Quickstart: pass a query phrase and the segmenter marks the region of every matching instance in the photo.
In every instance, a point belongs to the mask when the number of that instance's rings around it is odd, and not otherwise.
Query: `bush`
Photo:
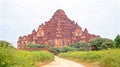
[[[48,45],[40,44],[28,44],[27,46],[30,48],[48,48],[49,46]]]
[[[115,41],[116,47],[116,48],[120,48],[120,35],[117,35],[114,41]]]
[[[50,46],[49,51],[55,55],[59,55],[57,54],[60,53],[60,48],[56,47],[51,47]]]
[[[14,52],[13,49],[12,49],[9,47],[6,48],[0,47],[0,67],[8,67],[14,64],[14,55],[13,57]]]
[[[103,56],[102,54],[102,56],[99,62],[100,62],[101,66],[102,67],[120,67],[120,59],[119,61],[120,57],[120,49],[117,49],[113,50],[107,50]]]
[[[32,51],[34,52],[19,50],[11,48],[12,47],[8,45],[9,43],[5,41],[3,42],[2,40],[2,44],[0,40],[0,42],[0,45],[3,45],[1,46],[0,47],[0,67],[36,67],[36,63],[38,62],[42,62],[50,60],[53,60],[54,57],[53,54],[49,53],[50,52],[40,51]]]
[[[63,46],[60,50],[60,52],[64,53],[65,52],[72,51],[76,51],[77,49],[76,48],[72,48],[67,46]]]
[[[95,51],[87,51],[89,52],[81,51],[83,52],[79,51],[71,52],[64,53],[60,53],[59,56],[65,58],[69,59],[73,59],[82,62],[80,61],[86,62],[84,61],[89,62],[98,62],[98,65],[100,65],[100,67],[120,67],[120,49],[109,49],[109,50]]]
[[[12,44],[6,41],[0,40],[0,47],[5,48],[9,47],[13,48],[13,46],[11,45]]]
[[[111,48],[115,48],[115,42],[113,40],[105,38],[94,38],[96,39],[92,39],[89,43],[91,47],[92,50],[101,50]]]
[[[5,41],[2,41],[1,39],[0,44],[0,67],[9,67],[9,66],[14,64],[13,54],[12,56],[13,52],[14,54],[13,48],[9,42]]]
[[[80,51],[86,51],[90,50],[90,47],[87,43],[83,42],[80,42],[72,44],[71,43],[70,47],[78,49]]]

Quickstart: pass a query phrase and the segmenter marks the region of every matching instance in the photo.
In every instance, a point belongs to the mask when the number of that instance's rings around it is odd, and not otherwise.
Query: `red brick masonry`
[[[88,42],[90,41],[88,40],[98,37],[100,37],[93,34],[88,33],[88,31],[85,27],[85,29],[83,32],[80,26],[78,26],[78,24],[73,21],[72,21],[68,18],[67,17],[64,11],[60,9],[56,11],[50,20],[39,26],[37,31],[35,30],[33,30],[31,34],[29,34],[26,36],[20,36],[18,39],[17,45],[18,49],[25,49],[28,47],[25,45],[32,44],[44,44],[48,45],[53,46],[61,47],[65,45],[70,45],[72,43],[81,42],[79,41]]]

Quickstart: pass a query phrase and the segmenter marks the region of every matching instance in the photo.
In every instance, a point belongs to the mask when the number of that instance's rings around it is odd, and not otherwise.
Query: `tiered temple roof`
[[[80,26],[76,23],[75,22],[70,20],[67,16],[63,10],[59,9],[60,10],[57,10],[49,21],[45,22],[45,24],[41,24],[38,28],[37,31],[35,30],[32,31],[32,33],[25,36],[20,36],[18,39],[17,46],[18,44],[18,49],[26,49],[28,44],[45,44],[50,46],[54,46],[61,47],[65,45],[70,45],[71,43],[82,42],[89,42],[91,38],[92,39],[98,37],[100,37],[93,34],[88,33],[88,31],[85,27],[85,29],[83,32]]]

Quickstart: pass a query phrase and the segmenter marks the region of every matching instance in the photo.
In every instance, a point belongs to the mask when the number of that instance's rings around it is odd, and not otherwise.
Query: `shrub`
[[[14,54],[13,56],[14,52],[13,49],[12,49],[9,47],[6,48],[0,47],[0,67],[8,67],[14,64]]]
[[[69,59],[77,60],[81,62],[81,61],[86,62],[98,62],[98,65],[100,65],[100,67],[120,67],[120,49],[107,49],[109,50],[95,51],[90,51],[84,52],[86,51],[77,51],[73,52],[61,53],[58,55],[61,57]]]
[[[49,46],[42,44],[28,44],[27,46],[30,48],[48,48]]]
[[[90,50],[90,46],[86,43],[84,42],[80,42],[72,44],[71,43],[70,47],[78,49],[80,51],[85,51]]]
[[[49,60],[53,60],[54,57],[53,54],[49,53],[50,52],[40,51],[31,51],[33,52],[27,51],[19,50],[11,48],[11,46],[7,44],[9,44],[9,43],[5,41],[0,41],[0,45],[3,45],[1,46],[0,47],[0,67],[36,67],[36,63],[39,62],[44,62]]]
[[[115,41],[116,47],[116,48],[120,48],[120,35],[117,35],[114,41]]]
[[[0,40],[0,47],[5,48],[9,47],[13,48],[13,46],[11,45],[12,44],[6,41]]]
[[[67,46],[62,46],[64,47],[60,48],[60,52],[63,52],[61,53],[71,51],[76,51],[77,49],[76,48],[72,48]]]
[[[94,38],[96,39],[92,39],[89,43],[91,47],[92,50],[99,50],[111,48],[115,48],[115,42],[113,40],[105,38]]]
[[[60,48],[56,47],[50,47],[49,50],[50,52],[56,55],[58,55],[59,52],[60,54]]]

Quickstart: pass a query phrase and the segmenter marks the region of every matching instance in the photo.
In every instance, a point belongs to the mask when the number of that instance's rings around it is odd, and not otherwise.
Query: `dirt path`
[[[55,55],[55,60],[52,62],[46,65],[40,67],[84,67],[84,66],[78,63],[68,60],[60,58],[56,56]]]

